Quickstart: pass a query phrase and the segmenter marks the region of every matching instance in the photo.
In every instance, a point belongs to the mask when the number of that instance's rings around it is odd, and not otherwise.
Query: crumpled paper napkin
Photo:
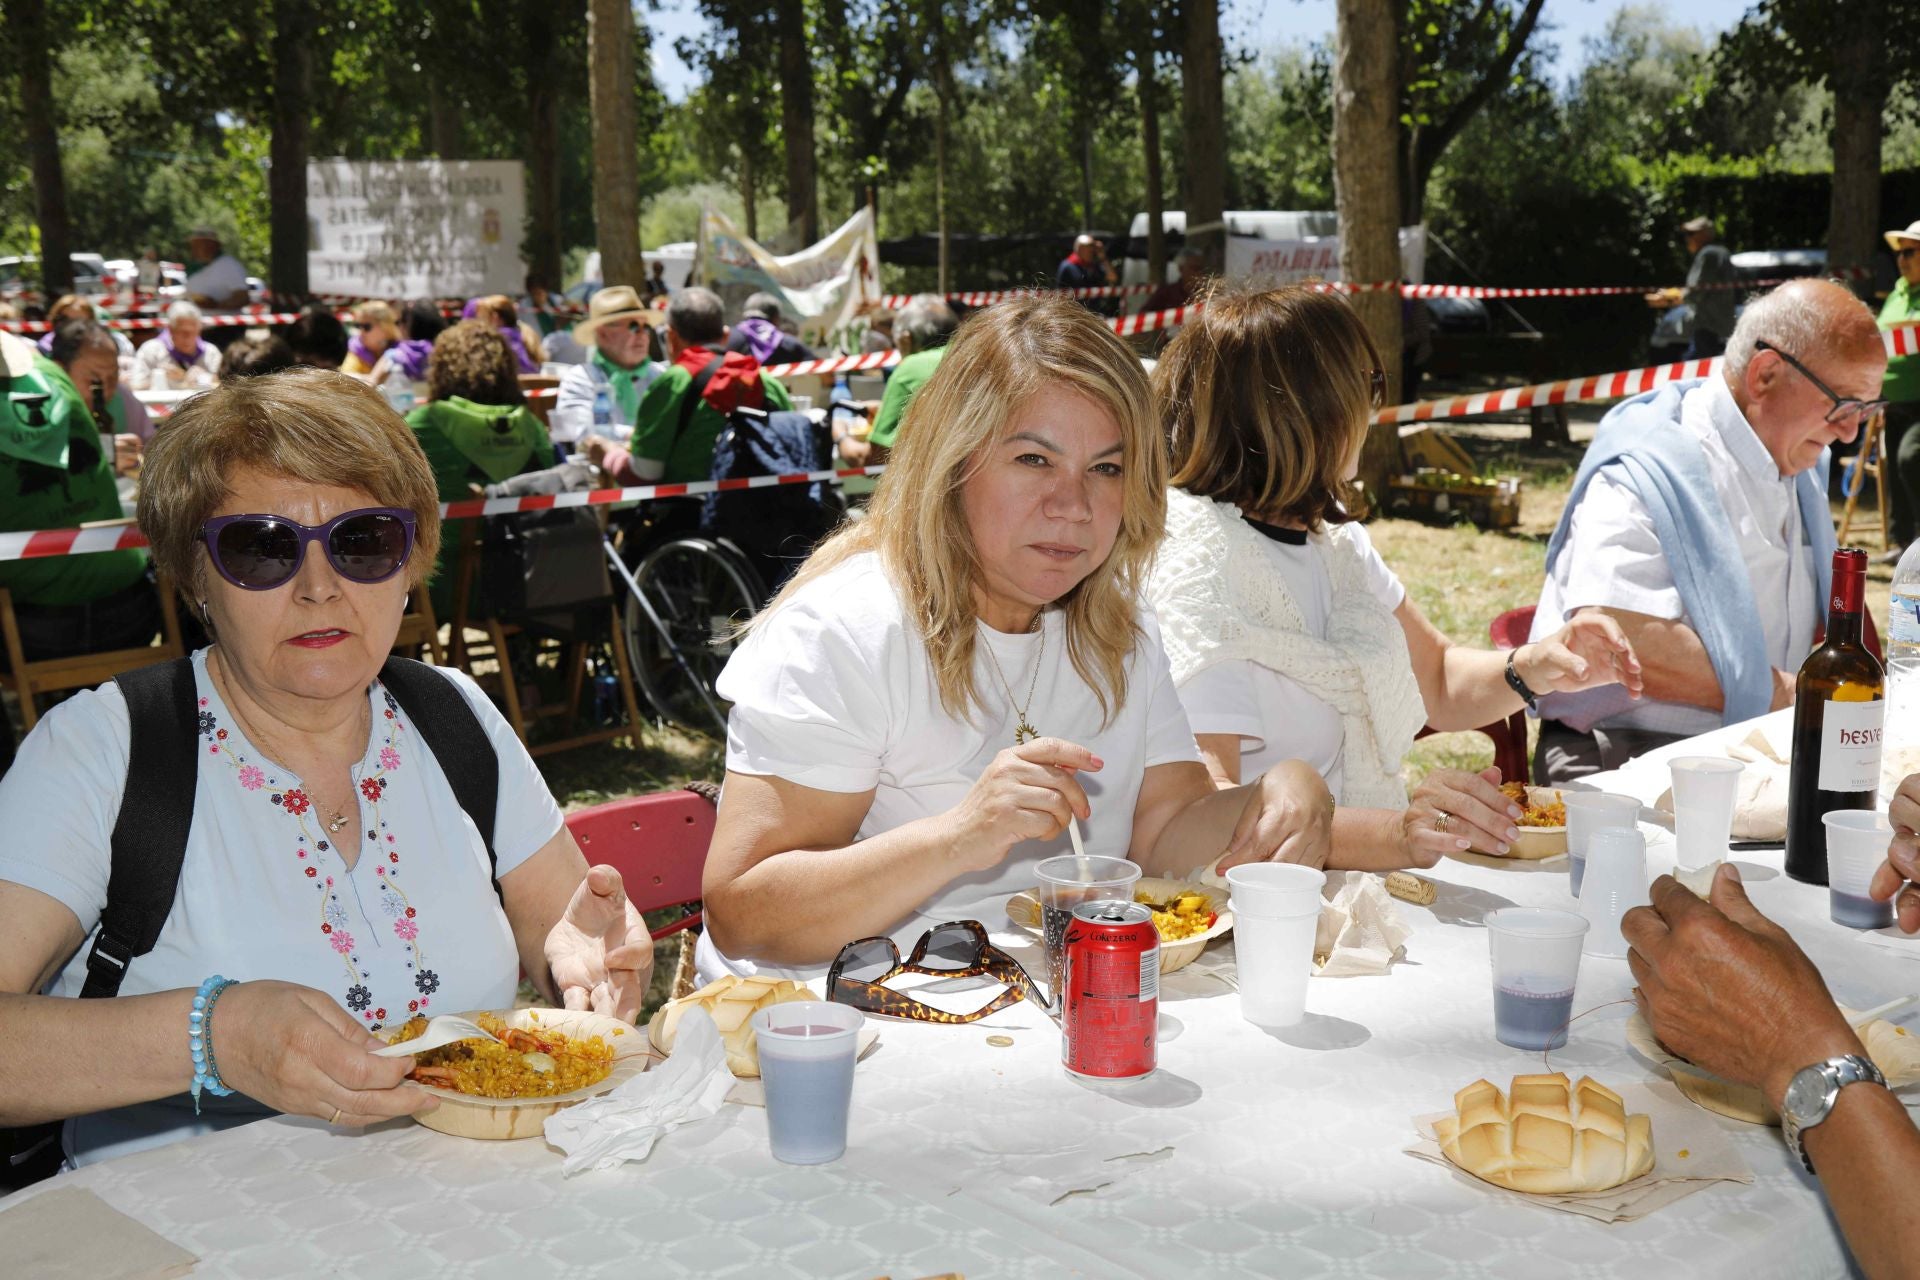
[[[1786,833],[1787,801],[1790,779],[1790,744],[1776,741],[1768,734],[1769,724],[1755,727],[1744,739],[1725,748],[1725,755],[1746,765],[1739,778],[1730,835],[1735,840],[1758,842],[1783,841]],[[1671,816],[1675,809],[1670,787],[1655,801],[1654,809]]]
[[[1712,1116],[1687,1102],[1670,1082],[1622,1086],[1618,1091],[1630,1112],[1642,1112],[1651,1117],[1655,1163],[1650,1173],[1606,1191],[1556,1195],[1527,1194],[1490,1184],[1458,1168],[1448,1159],[1437,1142],[1434,1122],[1448,1113],[1413,1118],[1422,1140],[1404,1148],[1406,1154],[1451,1169],[1459,1180],[1491,1194],[1591,1218],[1606,1223],[1634,1221],[1720,1181],[1751,1185],[1755,1179],[1751,1169]]]
[[[661,1064],[630,1079],[608,1093],[560,1111],[545,1121],[544,1132],[548,1142],[566,1154],[562,1174],[570,1177],[590,1169],[610,1169],[625,1161],[644,1161],[660,1137],[675,1129],[716,1115],[734,1081],[718,1029],[705,1009],[687,1008],[680,1021],[672,1055]]]
[[[1374,975],[1388,973],[1392,962],[1404,955],[1404,944],[1411,934],[1379,876],[1362,871],[1328,872],[1323,905],[1317,922],[1314,959],[1316,976],[1331,977]]]

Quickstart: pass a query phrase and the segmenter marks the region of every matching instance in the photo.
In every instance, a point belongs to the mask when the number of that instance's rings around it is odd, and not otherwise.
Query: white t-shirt
[[[339,834],[364,846],[350,871],[295,777],[266,760],[249,744],[208,678],[204,649],[193,656],[200,707],[200,750],[192,825],[172,910],[153,951],[132,961],[119,993],[130,996],[197,986],[213,973],[237,980],[275,979],[309,986],[335,999],[371,1031],[397,1026],[413,1014],[511,1006],[520,963],[510,928],[490,880],[484,845],[435,759],[377,680],[369,688],[372,728],[366,754],[352,774],[362,795],[357,825]],[[124,793],[130,734],[126,702],[110,682],[53,708],[27,737],[0,784],[0,878],[50,895],[74,912],[88,938],[45,991],[52,996],[77,996],[86,978],[85,960],[107,898],[112,833]],[[523,863],[560,830],[561,812],[526,751],[491,702],[464,673],[444,669],[480,718],[501,765],[494,846],[502,877]],[[184,1096],[78,1118],[67,1125],[67,1153],[81,1164],[260,1117],[260,1107],[238,1097],[222,1100],[197,1120]]]
[[[247,288],[247,274],[244,266],[233,255],[222,253],[187,276],[182,284],[186,293],[208,299],[214,307],[224,306],[231,295],[245,292]]]
[[[1682,397],[1679,428],[1699,438],[1712,482],[1746,566],[1771,666],[1795,672],[1811,648],[1819,607],[1812,550],[1805,541],[1794,477],[1784,476],[1738,408],[1723,378],[1714,375]],[[1574,511],[1565,544],[1544,586],[1529,638],[1537,640],[1560,629],[1569,615],[1582,607],[1611,607],[1665,619],[1687,621],[1672,571],[1646,508],[1632,489],[1606,467],[1593,477]],[[1721,726],[1722,713],[1679,703],[1644,701],[1601,724],[1690,736]]]
[[[1278,763],[1294,759],[1304,760],[1319,771],[1336,797],[1340,794],[1344,728],[1340,712],[1294,680],[1256,661],[1245,659],[1215,663],[1195,673],[1178,689],[1194,734],[1232,734],[1241,737],[1241,781],[1246,782]],[[1300,546],[1264,537],[1265,560],[1295,602],[1310,634],[1325,641],[1334,604],[1324,534],[1311,534]],[[1364,527],[1354,523],[1351,528],[1368,590],[1389,610],[1397,609],[1407,593],[1402,583],[1375,550]]]
[[[1127,857],[1143,771],[1157,764],[1199,759],[1149,610],[1139,616],[1144,638],[1127,660],[1128,696],[1104,729],[1100,704],[1065,654],[1063,614],[1048,609],[1040,634],[1010,635],[979,625],[974,675],[987,709],[974,708],[973,723],[944,711],[924,646],[877,554],[853,558],[807,586],[745,639],[722,674],[717,690],[731,702],[726,765],[730,772],[777,777],[809,788],[844,793],[875,792],[855,839],[865,839],[957,806],[997,753],[1013,746],[1017,716],[985,650],[990,646],[1019,702],[1034,688],[1027,718],[1040,733],[1086,746],[1105,762],[1100,772],[1080,775],[1093,815],[1081,828],[1089,854]],[[1021,842],[997,867],[957,878],[891,930],[904,954],[933,923],[972,917],[992,928],[1005,926],[1005,898],[1034,884],[1034,863],[1072,849],[1065,833],[1051,842]],[[703,933],[698,952],[702,977],[760,971],[810,980],[825,968],[782,969],[721,956]]]

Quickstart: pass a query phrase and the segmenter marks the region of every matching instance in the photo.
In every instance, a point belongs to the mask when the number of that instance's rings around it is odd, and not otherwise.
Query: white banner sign
[[[1228,278],[1254,278],[1269,284],[1289,284],[1311,279],[1341,279],[1339,263],[1340,238],[1336,236],[1275,240],[1230,235],[1226,242],[1225,268]],[[1424,225],[1399,228],[1402,279],[1410,283],[1424,283],[1426,236]]]
[[[523,165],[518,161],[368,161],[335,158],[312,161],[308,164],[309,283],[314,292],[390,297],[462,297],[493,293],[520,294],[526,273],[520,250],[525,212]]]
[[[843,344],[850,336],[857,316],[880,301],[879,254],[872,210],[864,208],[817,244],[790,255],[775,256],[751,239],[725,215],[708,209],[702,216],[700,277],[721,293],[733,311],[751,292],[766,291],[784,300],[783,311],[797,323],[802,341],[816,348]]]

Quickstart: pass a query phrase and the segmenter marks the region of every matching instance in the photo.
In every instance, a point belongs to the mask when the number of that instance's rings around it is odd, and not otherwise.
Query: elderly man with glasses
[[[572,336],[580,345],[593,344],[586,361],[571,368],[563,375],[551,414],[550,429],[554,442],[578,446],[588,435],[623,440],[631,433],[642,398],[665,367],[649,359],[653,326],[661,322],[661,313],[643,306],[636,290],[624,285],[597,290],[589,302],[589,317],[572,329]]]
[[[1599,610],[1618,621],[1644,665],[1644,695],[1636,700],[1621,685],[1543,697],[1535,775],[1555,784],[1614,767],[1652,748],[1792,704],[1795,673],[1824,617],[1835,540],[1825,487],[1830,445],[1854,440],[1865,421],[1880,410],[1886,353],[1873,314],[1847,290],[1827,281],[1796,281],[1752,301],[1738,319],[1722,365],[1703,379],[1674,383],[1616,406],[1601,423],[1548,548],[1546,577],[1531,634],[1548,636],[1581,609]]]
[[[1896,563],[1904,547],[1920,535],[1920,431],[1911,430],[1920,419],[1920,356],[1897,356],[1889,359],[1882,393],[1887,400],[1883,456],[1896,459],[1897,468],[1889,488],[1891,549],[1881,557],[1882,563]],[[1882,330],[1920,322],[1920,221],[1914,221],[1903,230],[1885,232],[1885,239],[1894,254],[1901,278],[1889,293],[1878,318]]]

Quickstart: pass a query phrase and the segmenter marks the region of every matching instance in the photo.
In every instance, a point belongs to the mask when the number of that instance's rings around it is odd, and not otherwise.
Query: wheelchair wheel
[[[732,549],[705,538],[687,536],[651,548],[634,568],[635,579],[665,629],[656,627],[635,599],[626,600],[624,623],[636,684],[657,715],[701,732],[724,731],[724,725],[716,725],[707,700],[720,703],[713,687],[735,645],[733,629],[756,612],[766,594],[752,568]],[[673,654],[676,647],[699,684],[696,688]]]

